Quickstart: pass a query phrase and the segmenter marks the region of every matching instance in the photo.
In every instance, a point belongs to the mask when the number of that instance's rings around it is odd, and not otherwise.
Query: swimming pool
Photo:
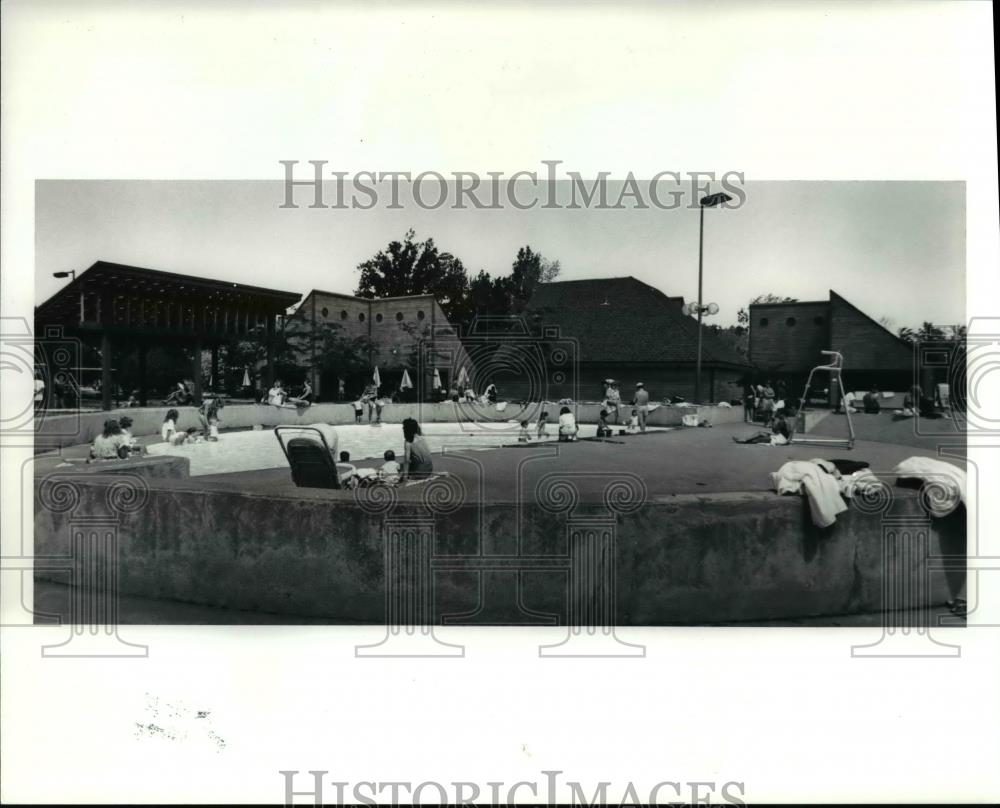
[[[287,467],[287,462],[273,429],[261,430],[223,433],[218,441],[173,446],[166,443],[154,443],[146,447],[149,455],[167,455],[189,458],[191,477]],[[486,450],[517,443],[518,424],[442,423],[427,423],[420,428],[432,452],[438,454],[446,450]],[[399,460],[403,455],[403,434],[399,423],[376,426],[350,424],[335,427],[338,437],[338,451],[348,451],[355,466],[365,459],[373,459],[369,465],[381,464],[383,453],[391,448]],[[597,425],[580,424],[580,432],[583,437],[594,436]],[[549,437],[540,442],[556,442],[557,425],[549,424]],[[647,431],[668,431],[664,428],[650,427]],[[534,436],[534,424],[529,432]],[[533,438],[531,444],[540,443]]]

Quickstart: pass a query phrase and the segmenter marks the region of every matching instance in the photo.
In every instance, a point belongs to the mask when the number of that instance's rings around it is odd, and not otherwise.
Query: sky
[[[314,288],[351,294],[356,289],[357,265],[413,227],[419,239],[433,237],[438,247],[460,257],[471,275],[481,270],[506,275],[519,247],[527,245],[562,265],[561,280],[631,275],[673,296],[697,299],[698,257],[698,211],[690,208],[512,210],[422,209],[415,205],[406,185],[401,186],[400,209],[387,209],[388,189],[380,189],[380,204],[370,210],[310,209],[311,189],[296,189],[297,209],[284,209],[283,169],[277,165],[275,181],[37,181],[36,186],[36,303],[42,302],[67,282],[50,277],[54,271],[81,270],[101,260],[305,293]],[[706,210],[704,245],[704,301],[718,303],[721,312],[708,322],[734,324],[739,309],[758,294],[773,293],[804,300],[825,300],[832,288],[874,318],[889,317],[893,328],[929,321],[944,324],[965,322],[965,185],[959,182],[745,182],[745,201],[739,208]],[[432,201],[438,193],[433,182],[423,194]],[[327,205],[335,198],[332,184],[324,190]]]

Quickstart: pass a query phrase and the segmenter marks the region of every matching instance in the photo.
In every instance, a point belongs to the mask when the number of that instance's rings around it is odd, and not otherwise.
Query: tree
[[[905,326],[898,329],[897,334],[901,339],[912,343],[920,341],[946,341],[965,342],[967,335],[967,327],[961,324],[940,326],[925,320],[918,330]]]
[[[517,314],[523,312],[539,283],[550,282],[558,276],[561,270],[560,261],[549,261],[527,245],[519,249],[512,266],[511,274],[506,280],[507,292],[509,300],[510,313]]]
[[[737,321],[739,325],[745,326],[749,326],[749,306],[756,304],[764,304],[785,303],[798,302],[796,298],[767,293],[759,295],[753,298],[745,308],[740,308],[737,314]]]
[[[415,232],[410,228],[402,241],[391,241],[387,250],[381,250],[372,258],[357,265],[360,273],[356,294],[361,297],[372,298],[426,294],[433,294],[450,320],[461,321],[468,291],[468,277],[461,260],[449,253],[440,251],[431,237],[422,242],[415,240]]]

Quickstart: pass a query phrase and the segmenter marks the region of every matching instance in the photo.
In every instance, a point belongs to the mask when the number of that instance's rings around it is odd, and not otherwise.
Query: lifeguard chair
[[[823,350],[821,354],[833,357],[829,364],[814,367],[809,373],[803,394],[799,411],[797,415],[797,428],[788,443],[803,445],[831,445],[844,447],[849,450],[854,448],[855,436],[851,414],[851,408],[847,401],[841,374],[843,366],[843,356],[840,352]],[[841,438],[811,437],[804,433],[805,421],[805,412],[807,408],[808,395],[813,377],[817,371],[830,372],[831,383],[836,383],[841,402],[847,422],[849,437]]]

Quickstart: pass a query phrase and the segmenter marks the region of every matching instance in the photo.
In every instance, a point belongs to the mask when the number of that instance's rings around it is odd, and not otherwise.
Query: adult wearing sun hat
[[[640,430],[643,434],[646,430],[646,423],[649,410],[649,403],[650,397],[642,382],[636,382],[636,389],[632,404],[636,409],[639,421]]]
[[[604,408],[609,414],[613,416],[614,423],[618,423],[619,419],[619,410],[621,402],[621,395],[618,389],[618,383],[614,380],[609,378],[605,380],[606,389],[603,404]]]

